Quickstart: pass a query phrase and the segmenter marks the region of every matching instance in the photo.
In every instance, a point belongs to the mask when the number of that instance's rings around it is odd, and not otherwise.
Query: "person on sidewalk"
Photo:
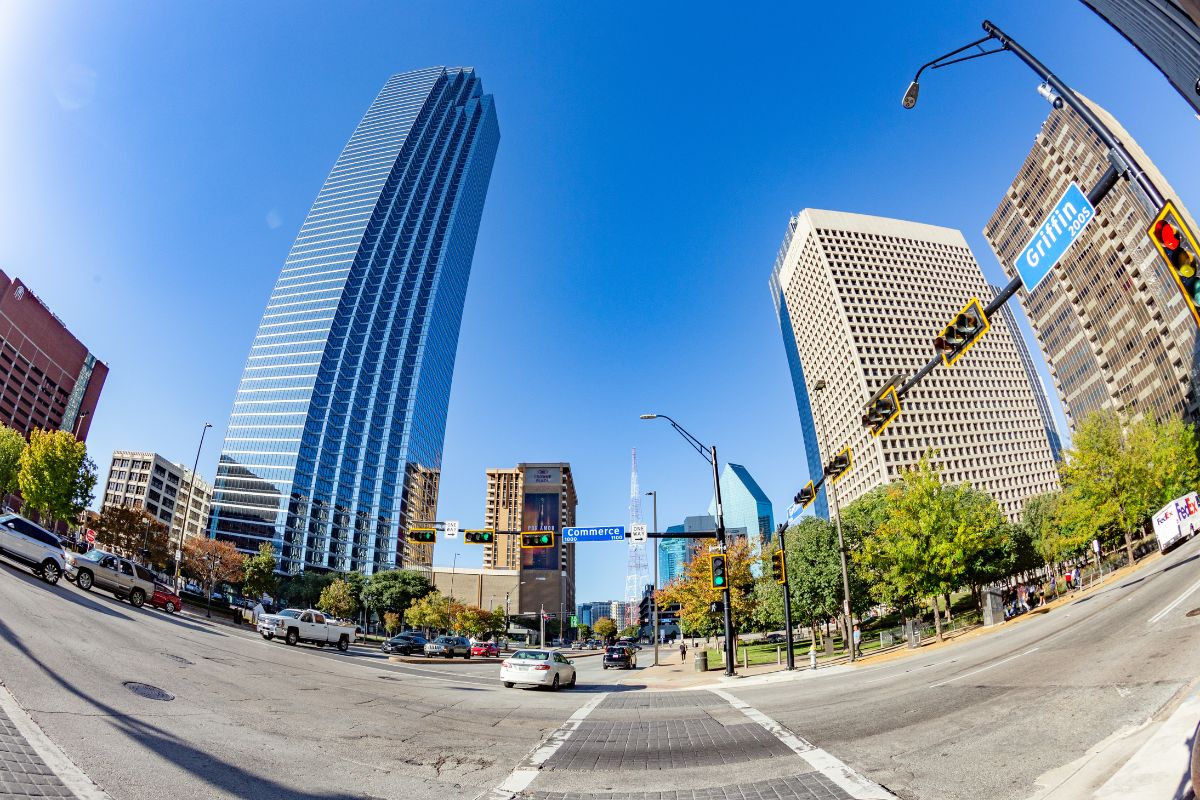
[[[855,623],[852,636],[854,651],[856,658],[862,656],[861,643],[861,631],[859,625]]]
[[[686,663],[687,646],[686,642],[681,642],[679,649],[681,657],[681,663]]]

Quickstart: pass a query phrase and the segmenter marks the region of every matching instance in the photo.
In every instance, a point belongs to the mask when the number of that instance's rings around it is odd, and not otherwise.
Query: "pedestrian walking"
[[[855,623],[852,636],[854,651],[856,657],[861,657],[862,653],[861,648],[861,631],[859,625]]]
[[[679,649],[681,657],[681,663],[686,662],[687,646],[686,642],[681,642]]]

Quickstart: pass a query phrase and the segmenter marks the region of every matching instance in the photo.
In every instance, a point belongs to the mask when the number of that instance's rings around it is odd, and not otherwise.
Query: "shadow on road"
[[[92,611],[123,620],[133,620],[128,614],[111,608],[104,604],[96,601],[67,586],[59,585],[51,586],[39,578],[6,562],[1,562],[13,576],[32,586],[53,592],[67,601]]]
[[[1175,563],[1163,568],[1161,572],[1166,572],[1194,561],[1200,558],[1200,554],[1194,554]]]
[[[235,796],[253,798],[278,798],[282,800],[348,800],[361,796],[344,793],[315,793],[296,790],[266,778],[252,774],[237,764],[222,760],[211,751],[202,750],[180,739],[164,729],[130,716],[127,710],[116,708],[99,701],[67,682],[35,656],[15,633],[0,618],[0,638],[9,643],[40,669],[65,692],[76,696],[106,716],[115,730],[134,742],[222,792]]]

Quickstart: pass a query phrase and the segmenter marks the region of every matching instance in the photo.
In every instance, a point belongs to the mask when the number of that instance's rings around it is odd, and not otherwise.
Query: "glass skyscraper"
[[[259,326],[237,392],[214,483],[210,535],[253,553],[263,541],[275,544],[283,573],[311,568],[371,572],[431,560],[431,554],[406,545],[404,533],[413,522],[434,519],[449,395],[464,301],[476,239],[500,132],[493,103],[472,69],[435,67],[392,76],[372,103],[328,175],[286,259]]]

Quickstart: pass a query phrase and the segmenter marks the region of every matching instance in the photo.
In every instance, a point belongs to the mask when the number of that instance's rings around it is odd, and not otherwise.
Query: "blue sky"
[[[745,464],[782,513],[806,478],[797,413],[766,281],[789,215],[809,206],[899,217],[962,229],[989,278],[1002,274],[979,232],[1015,173],[1047,112],[1033,75],[1011,55],[989,57],[928,75],[917,110],[904,112],[898,100],[919,64],[981,35],[979,22],[990,17],[1074,86],[1115,113],[1193,207],[1200,173],[1196,119],[1163,77],[1115,32],[1078,2],[774,4],[736,8],[713,4],[584,4],[0,2],[0,219],[0,268],[23,279],[111,369],[88,445],[102,469],[115,448],[143,448],[190,464],[203,422],[215,424],[201,459],[201,474],[211,477],[249,342],[291,240],[340,149],[388,74],[438,64],[474,66],[496,99],[502,137],[479,238],[460,340],[443,462],[440,515],[475,527],[483,521],[486,468],[526,461],[570,461],[576,473],[580,524],[625,524],[628,514],[630,448],[637,447],[643,490],[658,490],[660,528],[707,509],[712,488],[705,463],[664,423],[637,420],[646,410],[671,414],[728,460]],[[620,596],[624,585],[624,547],[593,544],[578,577],[580,601]],[[461,547],[460,565],[479,564],[480,552]],[[436,562],[449,564],[454,550],[439,544]]]

